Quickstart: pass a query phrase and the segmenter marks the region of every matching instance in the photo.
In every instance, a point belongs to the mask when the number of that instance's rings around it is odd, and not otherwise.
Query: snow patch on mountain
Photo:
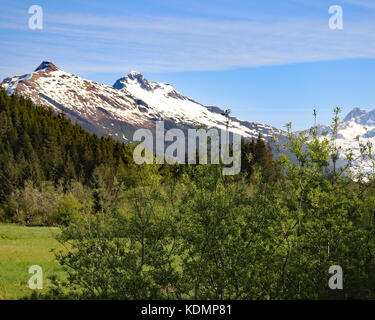
[[[354,159],[353,164],[366,171],[371,168],[371,163],[370,159],[361,157],[360,147],[360,143],[371,142],[375,147],[375,110],[368,112],[355,106],[340,123],[338,128],[336,144],[340,149],[340,159],[341,163],[346,163],[346,156],[352,150]],[[328,137],[332,137],[332,130],[331,126],[325,125],[319,128],[319,133],[322,137],[324,132],[326,132]]]
[[[57,112],[63,112],[73,120],[77,121],[88,130],[99,135],[112,136],[121,141],[131,141],[133,132],[138,128],[147,128],[154,129],[156,121],[163,120],[167,122],[169,127],[175,126],[182,129],[205,127],[227,130],[226,118],[220,108],[212,106],[207,107],[181,94],[171,84],[149,81],[140,72],[132,71],[126,76],[117,80],[112,87],[82,78],[59,69],[52,62],[44,61],[32,73],[4,79],[1,85],[11,94],[16,91],[23,96],[31,98],[35,104],[44,105],[52,108]],[[282,131],[270,126],[253,122],[240,120],[234,117],[230,117],[229,130],[246,138],[256,138],[260,132],[264,138],[269,138],[274,135],[286,135]]]
[[[126,76],[117,80],[113,87],[127,94],[129,94],[145,102],[153,112],[161,113],[165,119],[172,119],[177,123],[182,123],[191,125],[197,127],[202,125],[208,128],[214,127],[224,130],[226,129],[226,119],[222,110],[216,107],[207,107],[183,95],[169,84],[149,81],[140,73],[133,71]],[[255,138],[260,131],[256,129],[261,129],[263,136],[267,138],[275,134],[283,134],[281,130],[262,124],[256,124],[252,122],[242,121],[234,117],[230,117],[230,131],[248,138]],[[213,112],[212,108],[217,108]]]
[[[104,131],[98,130],[99,134],[111,135],[116,133],[114,129],[109,130],[99,122],[106,120],[112,120],[125,121],[133,126],[142,126],[151,127],[152,123],[148,123],[143,114],[138,108],[138,104],[134,101],[133,97],[129,97],[124,93],[110,86],[104,85],[93,81],[87,80],[59,69],[52,62],[42,62],[40,66],[36,68],[34,72],[26,75],[4,79],[2,86],[11,94],[16,90],[19,94],[32,99],[34,103],[51,107],[58,112],[63,111],[85,125],[88,122],[95,126],[101,127]]]

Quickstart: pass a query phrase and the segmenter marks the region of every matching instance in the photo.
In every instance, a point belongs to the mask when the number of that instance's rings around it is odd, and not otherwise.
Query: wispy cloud
[[[375,2],[372,0],[339,0],[342,2],[357,6],[363,7],[366,8],[375,9]]]
[[[12,30],[19,39],[18,44],[11,46],[0,55],[14,59],[20,50],[28,48],[28,60],[35,60],[40,54],[40,58],[49,57],[62,63],[67,71],[74,71],[78,73],[103,72],[126,72],[130,69],[139,69],[144,72],[173,71],[188,71],[219,70],[242,67],[251,67],[286,64],[311,61],[332,60],[355,58],[375,58],[375,31],[375,20],[353,21],[345,20],[344,30],[333,31],[328,28],[328,14],[318,18],[293,16],[289,17],[265,16],[255,16],[247,18],[229,19],[213,17],[204,17],[135,14],[122,16],[104,14],[60,13],[46,11],[44,28],[41,32],[29,31],[16,13],[4,18],[0,28],[4,30]],[[370,2],[358,0],[342,0],[354,4],[371,6]],[[24,57],[21,67],[27,59]],[[8,37],[4,37],[8,41],[12,40]]]

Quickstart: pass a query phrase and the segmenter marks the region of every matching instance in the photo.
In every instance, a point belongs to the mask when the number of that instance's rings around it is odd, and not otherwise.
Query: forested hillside
[[[39,185],[42,181],[52,181],[56,184],[60,179],[64,182],[75,180],[85,183],[89,182],[97,166],[104,165],[115,172],[123,170],[130,160],[132,156],[126,145],[117,142],[110,138],[99,138],[95,135],[89,133],[77,125],[73,125],[70,120],[65,118],[64,112],[57,115],[51,110],[40,106],[35,107],[31,101],[15,95],[9,97],[5,90],[0,90],[0,175],[2,183],[0,187],[0,202],[16,188],[22,186],[25,180],[30,180]]]
[[[126,168],[132,160],[131,146],[124,145],[110,138],[100,138],[88,132],[65,117],[64,113],[56,114],[50,109],[40,106],[34,106],[31,101],[15,94],[8,96],[5,90],[0,89],[0,204],[6,212],[0,219],[14,221],[46,224],[46,220],[33,218],[37,213],[24,213],[27,217],[15,217],[16,213],[21,211],[8,205],[13,201],[19,205],[23,205],[20,197],[27,197],[24,201],[25,211],[33,211],[33,204],[41,206],[47,198],[57,199],[73,185],[87,186],[93,189],[97,188],[98,180],[111,179],[116,176],[123,179],[120,183],[126,180]],[[41,192],[39,200],[35,197]],[[26,194],[28,189],[30,194]]]
[[[77,124],[72,124],[71,120],[67,118],[63,112],[57,114],[50,108],[42,106],[35,106],[32,101],[16,94],[9,96],[4,89],[0,89],[0,207],[1,213],[0,220],[20,223],[49,225],[61,220],[54,217],[49,217],[58,205],[59,200],[64,201],[82,202],[82,196],[95,211],[101,208],[102,197],[111,197],[107,193],[111,193],[113,189],[119,190],[132,185],[139,168],[133,162],[132,145],[118,142],[110,137],[106,138],[91,134]],[[257,141],[243,143],[242,171],[251,173],[252,167],[258,163],[267,167],[272,176],[272,151],[259,136]],[[165,175],[167,171],[180,172],[182,168],[178,169],[163,164],[158,170]],[[253,155],[249,161],[246,156],[249,152]],[[69,195],[67,200],[65,196],[61,195]]]

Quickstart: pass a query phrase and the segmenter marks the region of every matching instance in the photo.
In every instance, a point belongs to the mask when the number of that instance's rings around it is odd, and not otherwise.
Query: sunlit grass
[[[50,282],[47,277],[55,275],[59,278],[64,278],[64,273],[61,267],[54,258],[53,249],[61,249],[62,245],[54,237],[61,231],[57,228],[45,227],[29,227],[11,224],[0,224],[0,299],[19,299],[31,295],[33,291],[28,287],[28,281],[32,275],[28,273],[29,267],[33,265],[38,265],[42,267],[43,273],[43,289],[38,291],[42,292],[48,289]]]

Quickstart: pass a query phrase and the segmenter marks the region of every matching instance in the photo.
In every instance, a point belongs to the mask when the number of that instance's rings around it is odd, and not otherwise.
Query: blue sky
[[[230,0],[188,0],[91,1],[85,0],[43,1],[39,0],[27,1],[23,0],[11,1],[0,0],[0,78],[31,72],[43,60],[50,60],[63,70],[92,80],[111,85],[120,77],[132,70],[141,71],[149,80],[169,82],[181,92],[204,104],[230,108],[233,114],[243,119],[270,124],[280,128],[287,122],[292,121],[295,129],[302,129],[312,125],[312,109],[317,107],[319,122],[324,123],[330,122],[333,107],[342,106],[343,116],[355,106],[370,110],[375,109],[375,0]],[[344,13],[344,30],[331,30],[328,26],[329,15],[328,9],[331,5],[341,5]],[[35,3],[43,8],[44,20],[42,31],[28,29],[29,7]]]

